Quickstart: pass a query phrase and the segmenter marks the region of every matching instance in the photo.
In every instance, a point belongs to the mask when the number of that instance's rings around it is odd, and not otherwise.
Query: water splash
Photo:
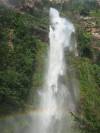
[[[59,13],[56,9],[52,8],[50,8],[50,26],[49,37],[50,43],[49,54],[48,69],[45,80],[44,88],[42,93],[41,94],[40,107],[42,111],[40,119],[40,123],[42,123],[37,132],[38,133],[42,132],[43,133],[65,133],[67,130],[67,133],[72,133],[73,120],[71,116],[70,112],[74,112],[75,114],[76,102],[75,104],[76,95],[75,93],[77,92],[75,87],[72,81],[74,79],[69,79],[69,81],[65,81],[65,77],[71,77],[68,75],[67,71],[69,71],[69,69],[68,64],[65,63],[65,59],[64,54],[65,49],[70,52],[73,51],[75,52],[75,55],[77,55],[76,47],[76,43],[71,44],[72,36],[73,33],[75,33],[75,29],[72,23],[67,20],[64,18],[60,17]],[[71,82],[66,84],[65,82],[66,82]],[[72,74],[73,73],[71,73],[68,74]]]
[[[66,133],[75,133],[74,125],[75,125],[74,121],[71,115],[71,112],[75,113],[78,95],[78,91],[74,74],[70,65],[68,62],[68,56],[66,56],[66,63],[65,60],[65,53],[69,53],[73,51],[74,55],[77,55],[77,51],[76,47],[77,47],[75,39],[73,41],[73,34],[75,33],[75,29],[72,23],[67,20],[67,19],[60,17],[59,13],[56,9],[52,8],[50,8],[50,25],[49,38],[50,42],[48,62],[48,67],[47,72],[45,76],[45,81],[43,89],[38,93],[38,97],[40,102],[36,109],[26,114],[13,116],[8,118],[5,120],[0,121],[0,131],[2,131],[2,133],[4,133],[8,132],[8,130],[14,133]],[[78,133],[77,130],[76,133]]]

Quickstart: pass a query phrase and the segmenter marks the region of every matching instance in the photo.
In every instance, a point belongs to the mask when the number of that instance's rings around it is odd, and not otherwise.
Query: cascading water
[[[74,124],[73,120],[71,116],[71,112],[75,112],[75,108],[76,104],[75,105],[76,93],[76,89],[73,83],[72,79],[68,79],[71,81],[65,81],[65,77],[70,77],[67,72],[70,70],[68,64],[65,63],[64,54],[65,48],[67,52],[68,51],[73,51],[74,49],[75,55],[77,54],[76,49],[76,45],[75,41],[72,45],[71,40],[72,35],[75,31],[73,24],[64,18],[60,17],[59,13],[56,9],[52,8],[50,8],[50,26],[49,37],[50,43],[49,56],[48,69],[46,74],[44,88],[42,92],[40,94],[40,111],[41,113],[38,124],[39,125],[38,130],[36,130],[32,133],[73,133],[72,127]],[[66,82],[70,82],[71,83],[66,83]],[[72,73],[68,73],[70,74],[72,74]]]
[[[73,118],[71,115],[71,112],[75,113],[76,104],[78,96],[78,90],[76,86],[76,82],[75,77],[68,59],[69,58],[68,53],[73,53],[77,56],[76,43],[73,35],[75,31],[73,24],[64,18],[60,17],[59,13],[56,9],[52,8],[50,8],[50,25],[49,38],[50,42],[48,68],[46,73],[44,86],[42,90],[38,92],[38,98],[40,102],[36,109],[30,113],[30,112],[26,114],[13,116],[9,117],[2,121],[0,121],[0,131],[2,131],[2,133],[4,133],[8,132],[8,130],[14,133],[75,133],[74,125],[75,125]],[[65,57],[66,54],[66,58]]]

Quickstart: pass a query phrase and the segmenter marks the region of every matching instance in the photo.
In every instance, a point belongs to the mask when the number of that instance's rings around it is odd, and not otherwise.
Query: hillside
[[[45,26],[45,22],[41,17],[38,22],[38,18],[34,16],[24,13],[17,11],[12,10],[2,7],[0,7],[0,35],[1,39],[0,44],[0,115],[4,114],[13,113],[19,110],[21,110],[25,108],[29,94],[33,83],[35,86],[35,87],[40,84],[41,74],[43,70],[43,59],[45,55],[46,57],[46,49],[47,45],[44,41],[47,36],[47,27]],[[35,85],[33,82],[33,80],[35,80]]]
[[[63,4],[61,9],[61,4],[53,3],[48,3],[46,0],[45,5],[39,4],[34,8],[24,6],[20,8],[19,7],[10,9],[10,8],[4,6],[0,6],[0,118],[20,112],[35,108],[35,105],[32,105],[34,99],[37,103],[38,101],[37,97],[33,96],[38,88],[43,84],[43,75],[45,68],[45,60],[47,59],[48,39],[48,32],[49,28],[48,27],[49,23],[48,14],[48,10],[51,5],[61,10],[61,14],[66,17],[70,19],[74,24],[76,28],[76,37],[77,39],[79,56],[72,59],[73,65],[72,67],[76,68],[76,74],[79,81],[80,95],[80,100],[79,105],[77,111],[79,116],[74,116],[76,121],[78,122],[78,126],[82,132],[87,133],[93,133],[91,132],[99,133],[100,129],[100,11],[99,6],[93,3],[91,4],[76,4],[71,1]]]

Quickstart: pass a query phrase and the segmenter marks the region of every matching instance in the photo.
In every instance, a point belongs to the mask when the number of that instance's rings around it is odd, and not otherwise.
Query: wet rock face
[[[19,1],[20,0],[6,0],[4,1],[8,1],[9,4],[14,5],[18,5]]]
[[[18,7],[25,6],[26,7],[30,7],[30,8],[34,7],[35,3],[40,2],[42,1],[40,0],[0,0],[0,4],[7,5],[5,6]]]
[[[11,5],[9,6],[15,6],[19,4],[19,0],[0,0],[0,4],[9,5],[7,6]]]

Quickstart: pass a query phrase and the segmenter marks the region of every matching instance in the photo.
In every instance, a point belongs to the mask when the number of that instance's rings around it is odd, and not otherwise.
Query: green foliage
[[[90,13],[91,16],[96,17],[100,17],[100,9],[96,10],[92,10]]]
[[[96,0],[76,0],[72,1],[73,0],[69,1],[71,4],[71,6],[72,10],[77,11],[81,12],[79,11],[83,10],[84,10],[84,11],[88,9],[89,10],[91,10],[99,8],[98,4],[97,4]]]
[[[80,115],[78,117],[79,126],[81,130],[82,131],[86,133],[91,133],[93,132],[98,133],[100,130],[100,113],[99,115],[100,111],[100,88],[99,90],[100,84],[100,66],[96,65],[97,64],[92,64],[88,59],[84,58],[79,60],[76,62],[77,69],[79,71],[77,71],[78,73],[81,93],[80,102],[79,113]]]
[[[43,81],[44,59],[46,57],[47,45],[41,41],[43,36],[43,31],[39,38],[34,34],[35,29],[46,31],[48,27],[47,28],[48,20],[46,15],[41,9],[31,10],[30,13],[31,15],[27,14],[27,12],[14,11],[10,9],[5,9],[4,7],[0,7],[0,115],[5,114],[11,113],[15,111],[21,110],[30,102],[29,98],[37,101],[38,99],[37,97],[33,97],[37,88],[41,87]],[[85,133],[98,133],[100,130],[100,66],[92,63],[92,59],[91,40],[91,34],[84,29],[78,25],[77,30],[78,34],[77,36],[78,46],[80,58],[74,60],[74,64],[77,69],[77,73],[79,81],[80,87],[80,102],[78,111],[79,114],[77,118],[81,131]],[[77,14],[75,13],[74,15],[70,14],[75,12],[79,13],[88,9],[90,13],[89,15],[99,17],[99,11],[97,6],[95,2],[90,4],[82,1],[78,3],[75,1],[69,1],[71,2],[70,6],[65,3],[61,6],[65,14],[64,15],[69,13],[70,18]],[[42,1],[49,7],[50,5],[46,0]],[[13,31],[11,39],[9,36],[11,29]],[[13,50],[9,45],[9,40],[13,46]],[[99,25],[99,19],[96,19],[98,27]],[[60,7],[59,3],[58,5],[53,5],[58,8]],[[67,12],[65,11],[67,7]],[[91,60],[90,62],[89,57]]]
[[[39,27],[43,24],[37,23],[36,24],[37,21],[31,15],[25,14],[21,14],[20,12],[16,12],[12,10],[3,8],[4,7],[0,7],[0,57],[0,115],[5,114],[11,113],[20,110],[25,109],[23,108],[27,106],[26,105],[33,85],[34,89],[34,91],[37,87],[35,86],[39,86],[42,79],[43,65],[43,61],[45,57],[46,48],[46,44],[37,38],[33,33],[34,25]],[[13,50],[12,48],[9,44],[9,41],[13,47]],[[9,32],[13,31],[12,34]],[[36,83],[37,81],[37,85],[35,85]]]
[[[91,33],[90,33],[86,31],[84,31],[86,30],[79,27],[78,28],[78,36],[77,34],[78,38],[78,45],[80,56],[82,56],[83,58],[83,56],[91,58],[92,57],[91,44],[92,40],[91,42]]]

